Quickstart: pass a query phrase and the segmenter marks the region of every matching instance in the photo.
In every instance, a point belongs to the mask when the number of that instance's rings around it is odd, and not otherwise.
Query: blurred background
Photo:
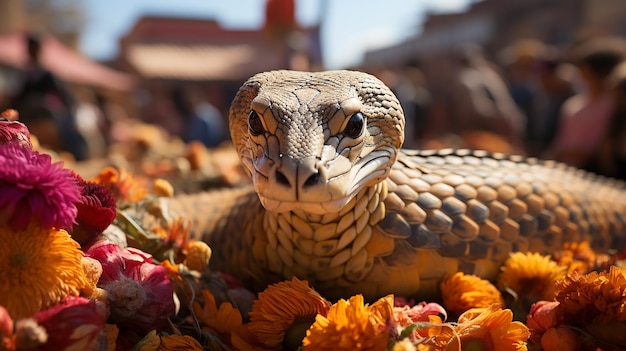
[[[626,65],[621,64],[626,56],[626,2],[622,0],[428,0],[420,1],[388,0],[243,0],[221,1],[197,0],[1,0],[0,5],[0,110],[15,108],[40,145],[61,159],[80,165],[96,160],[129,167],[138,162],[141,172],[154,175],[171,174],[186,169],[197,170],[209,157],[217,168],[232,164],[227,119],[230,102],[245,79],[258,72],[279,69],[311,70],[354,69],[373,73],[393,89],[402,103],[407,121],[405,148],[468,147],[554,159],[604,175],[626,179]],[[231,173],[229,184],[240,180]]]

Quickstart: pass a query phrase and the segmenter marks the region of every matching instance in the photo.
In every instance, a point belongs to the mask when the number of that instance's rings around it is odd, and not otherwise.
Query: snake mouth
[[[334,212],[338,212],[348,204],[348,203],[354,196],[352,195],[329,201],[314,202],[292,201],[283,201],[263,196],[258,194],[261,202],[265,209],[272,212],[288,212],[298,210],[309,213],[314,214],[322,215]]]

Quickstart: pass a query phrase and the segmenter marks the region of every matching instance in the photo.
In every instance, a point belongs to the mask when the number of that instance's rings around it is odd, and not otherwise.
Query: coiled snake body
[[[208,242],[213,249],[212,268],[228,272],[261,289],[269,283],[297,276],[308,281],[327,298],[347,297],[360,292],[370,299],[390,293],[406,296],[433,296],[444,275],[460,271],[494,279],[506,257],[513,251],[553,252],[567,241],[589,240],[594,248],[605,250],[623,243],[626,236],[626,200],[621,182],[599,177],[554,162],[466,150],[402,151],[404,119],[400,104],[388,87],[371,75],[350,71],[308,72],[276,71],[255,75],[241,87],[231,106],[230,123],[232,139],[245,168],[252,178],[253,186],[178,197],[170,201],[171,208],[193,219],[194,235]]]

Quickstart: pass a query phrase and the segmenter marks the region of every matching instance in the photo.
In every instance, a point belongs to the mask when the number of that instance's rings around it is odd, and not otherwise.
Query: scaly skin
[[[445,275],[460,271],[493,279],[511,251],[550,253],[567,241],[589,240],[594,248],[605,251],[625,242],[626,200],[623,183],[599,177],[553,162],[464,150],[417,151],[399,150],[403,140],[404,116],[397,99],[382,82],[364,73],[344,71],[313,73],[278,71],[255,75],[242,86],[232,104],[230,118],[232,139],[243,163],[253,180],[253,186],[174,198],[169,207],[194,219],[194,236],[208,242],[213,249],[212,268],[232,273],[258,290],[270,283],[295,276],[307,280],[327,298],[334,299],[361,293],[369,300],[391,293],[425,299],[437,293],[438,283]]]

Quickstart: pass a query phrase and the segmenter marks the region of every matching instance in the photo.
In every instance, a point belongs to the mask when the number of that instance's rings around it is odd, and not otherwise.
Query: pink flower
[[[32,148],[32,144],[30,138],[30,134],[28,129],[23,123],[16,121],[4,120],[0,120],[0,144],[17,144],[27,148]]]
[[[175,314],[175,306],[173,296],[173,290],[165,268],[152,263],[152,256],[140,250],[133,248],[122,248],[105,240],[98,240],[85,250],[85,255],[101,262],[103,270],[98,286],[107,291],[111,308],[111,315],[110,322],[117,324],[120,330],[132,330],[141,336],[154,329],[163,330],[169,326],[168,318]]]
[[[557,315],[556,310],[559,305],[559,301],[538,301],[532,305],[529,314],[528,314],[526,323],[531,332],[531,340],[537,344],[539,344],[542,335],[549,329],[557,325]]]
[[[110,189],[103,185],[86,181],[77,174],[72,172],[72,174],[80,186],[81,190],[81,198],[76,204],[78,213],[76,220],[77,224],[73,226],[72,236],[79,244],[84,245],[88,244],[98,237],[113,221],[116,216],[116,200],[114,195]]]
[[[393,307],[393,325],[396,327],[403,328],[417,322],[430,322],[430,316],[436,316],[440,317],[442,322],[445,322],[447,318],[447,312],[442,306],[436,303],[430,303],[422,302],[413,306],[406,305],[399,307]],[[410,336],[415,340],[427,336],[427,329],[416,328]]]
[[[69,228],[74,222],[77,212],[75,204],[79,199],[80,193],[79,187],[71,176],[69,170],[63,169],[61,162],[52,163],[49,155],[36,152],[14,143],[6,145],[0,145],[0,195],[0,221],[5,221],[14,230],[24,230],[33,219],[37,220],[45,227]]]
[[[12,339],[14,326],[14,322],[5,307],[0,306],[0,350],[6,350],[11,348],[14,342]]]
[[[41,349],[47,349],[64,350],[68,349],[81,350],[93,350],[98,349],[103,340],[102,336],[104,332],[105,323],[108,317],[108,310],[105,303],[80,297],[68,296],[60,303],[42,311],[35,313],[34,318],[38,324],[45,328],[48,336],[46,344]]]

